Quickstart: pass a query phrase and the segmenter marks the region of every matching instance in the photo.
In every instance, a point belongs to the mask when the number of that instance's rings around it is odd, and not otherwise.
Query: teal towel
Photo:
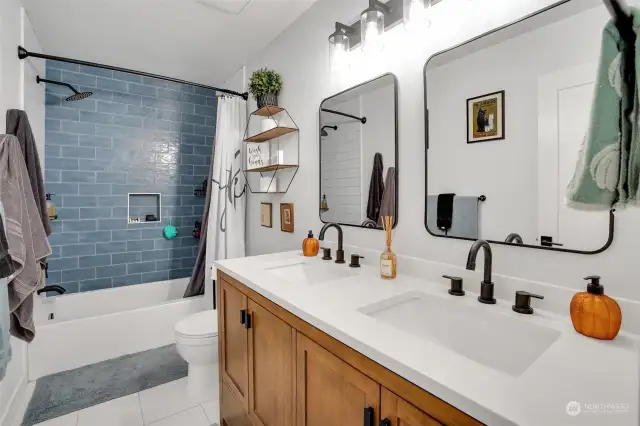
[[[639,121],[638,88],[639,52],[634,46],[624,41],[614,23],[609,21],[603,32],[600,62],[589,128],[581,149],[575,174],[567,189],[568,206],[579,209],[610,209],[615,206],[637,203],[639,196],[638,192],[640,184],[640,150],[638,126]],[[624,59],[630,56],[635,59],[636,71],[628,82],[624,77],[624,70],[629,69]],[[640,14],[637,9],[632,9],[635,33],[637,33]]]

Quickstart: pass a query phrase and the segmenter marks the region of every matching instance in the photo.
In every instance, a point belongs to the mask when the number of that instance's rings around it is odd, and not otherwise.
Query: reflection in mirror
[[[611,244],[613,215],[607,211],[581,211],[568,208],[565,201],[566,189],[574,174],[580,148],[588,129],[600,51],[602,31],[610,16],[601,0],[572,0],[512,25],[432,57],[425,67],[426,104],[428,109],[426,223],[427,229],[434,235],[458,238],[481,239],[516,245],[584,252],[599,252]]]
[[[382,229],[382,216],[393,216],[393,224],[397,223],[397,110],[397,88],[395,75],[387,74],[324,100],[320,108],[320,219],[326,223],[333,222],[345,225]]]

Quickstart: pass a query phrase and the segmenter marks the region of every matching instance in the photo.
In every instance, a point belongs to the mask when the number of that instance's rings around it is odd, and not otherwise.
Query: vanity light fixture
[[[432,0],[404,0],[404,27],[407,31],[412,32],[420,31],[420,30],[428,28],[431,24],[428,14],[429,10],[432,5]]]
[[[338,22],[335,23],[335,32],[329,36],[330,50],[330,58],[333,70],[345,69],[349,67],[349,61],[348,57],[350,50],[350,36],[356,33],[353,28]]]
[[[365,52],[378,52],[383,50],[384,46],[382,39],[385,29],[385,14],[392,12],[388,5],[377,0],[369,0],[369,7],[361,13],[361,28],[362,50]]]

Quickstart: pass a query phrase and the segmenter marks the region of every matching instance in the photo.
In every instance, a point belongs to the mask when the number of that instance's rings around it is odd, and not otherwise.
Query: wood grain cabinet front
[[[224,280],[220,280],[220,289],[219,336],[219,360],[222,380],[226,382],[230,390],[242,405],[244,410],[248,412],[248,335],[246,327],[247,297],[236,288]]]
[[[255,426],[293,426],[294,400],[295,334],[293,328],[250,299],[248,305],[250,318],[249,339],[249,414]]]
[[[296,398],[297,418],[296,426],[325,426],[329,425],[352,426],[377,426],[380,406],[380,385],[304,336],[298,334],[297,343],[297,394]]]
[[[385,388],[381,388],[381,412],[380,416],[382,419],[380,426],[442,426],[442,424]]]

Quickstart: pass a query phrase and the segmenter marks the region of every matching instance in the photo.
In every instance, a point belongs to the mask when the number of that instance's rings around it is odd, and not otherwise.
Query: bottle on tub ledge
[[[392,244],[392,240],[393,216],[383,216],[382,219],[386,237],[386,247],[380,258],[380,274],[383,279],[395,279],[397,275],[397,257],[391,246]]]

